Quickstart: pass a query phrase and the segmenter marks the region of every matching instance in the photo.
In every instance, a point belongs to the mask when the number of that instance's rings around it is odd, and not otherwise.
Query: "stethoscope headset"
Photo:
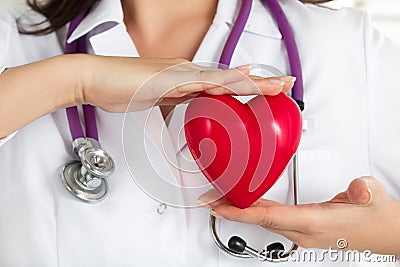
[[[93,203],[103,200],[108,192],[108,184],[106,179],[110,176],[114,168],[114,162],[110,155],[101,148],[98,139],[98,133],[94,106],[84,105],[83,110],[86,136],[82,127],[77,107],[71,107],[66,109],[70,131],[73,141],[73,150],[79,159],[67,162],[62,169],[61,178],[65,187],[72,195],[85,202]],[[241,237],[233,236],[229,239],[227,247],[219,238],[216,228],[216,218],[210,214],[209,224],[211,235],[218,248],[232,256],[242,258],[256,258],[262,261],[279,262],[285,262],[293,251],[297,250],[298,246],[294,242],[289,250],[285,252],[284,244],[277,242],[273,243],[260,250],[256,250],[248,245]],[[304,107],[303,97],[304,93],[302,71],[298,50],[294,35],[286,16],[277,0],[262,0],[263,4],[270,10],[277,23],[287,50],[291,71],[291,75],[296,77],[297,81],[291,92],[291,96],[303,111]],[[253,0],[243,0],[236,20],[226,42],[219,61],[222,66],[229,66],[235,49],[243,32],[250,15]],[[66,43],[64,54],[80,53],[87,53],[85,35],[71,43]],[[293,204],[298,205],[298,164],[296,154],[293,159]],[[67,35],[67,40],[87,14],[83,12],[71,21]]]

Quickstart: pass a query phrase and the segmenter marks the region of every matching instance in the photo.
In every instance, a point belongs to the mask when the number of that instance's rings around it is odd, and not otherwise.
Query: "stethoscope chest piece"
[[[106,179],[112,172],[114,168],[114,163],[110,155],[103,150],[92,146],[92,140],[84,140],[86,141],[78,140],[81,142],[74,142],[74,151],[76,151],[79,156],[80,160],[76,160],[68,162],[64,165],[61,171],[61,178],[64,185],[71,194],[81,200],[91,203],[101,201],[107,196],[108,186]]]

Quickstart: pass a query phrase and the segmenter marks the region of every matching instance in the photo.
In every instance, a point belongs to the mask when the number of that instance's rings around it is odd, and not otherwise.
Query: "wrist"
[[[62,55],[57,58],[58,62],[58,68],[56,69],[64,70],[63,76],[66,80],[67,85],[64,89],[64,98],[62,101],[61,106],[56,106],[55,109],[57,109],[85,104],[87,104],[85,98],[85,88],[89,87],[91,83],[92,78],[92,73],[91,60],[92,56],[83,54],[73,54],[69,55]]]

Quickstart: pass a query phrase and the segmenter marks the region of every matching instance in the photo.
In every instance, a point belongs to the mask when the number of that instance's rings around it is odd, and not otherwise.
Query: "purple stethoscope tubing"
[[[83,105],[83,110],[84,118],[86,133],[86,137],[91,138],[98,141],[98,135],[97,124],[95,114],[95,108],[90,105]],[[68,107],[66,110],[69,126],[71,134],[73,140],[80,138],[84,138],[85,136],[81,123],[77,107]],[[70,43],[66,43],[64,51],[64,54],[87,53],[86,42],[85,36],[84,36]],[[68,39],[84,18],[86,15],[85,13],[81,13],[71,21],[67,34],[67,39]]]
[[[84,127],[85,125],[86,135],[82,126],[77,107],[70,107],[66,109],[67,117],[71,135],[73,140],[72,144],[73,152],[77,154],[80,160],[73,160],[65,163],[61,170],[60,176],[65,187],[72,195],[81,200],[88,203],[94,203],[105,199],[108,192],[108,184],[106,180],[112,173],[115,165],[111,155],[101,149],[98,139],[98,135],[95,110],[94,106],[88,105],[83,105]],[[66,42],[64,54],[87,53],[86,35],[70,43]],[[82,13],[71,21],[67,34],[67,40],[85,17],[87,13]]]
[[[292,90],[292,97],[298,104],[301,110],[305,109],[303,101],[304,93],[302,70],[298,49],[291,26],[278,1],[279,0],[263,0],[263,4],[268,7],[276,21],[283,38],[287,51],[291,70],[291,74],[297,78],[297,80]],[[230,65],[233,54],[243,32],[249,17],[252,5],[252,0],[243,0],[235,23],[223,49],[220,59],[221,64],[225,69]],[[73,140],[80,138],[84,138],[85,136],[80,120],[77,107],[70,107],[66,109],[71,135]],[[98,133],[94,107],[90,105],[83,105],[86,136],[98,141]],[[64,54],[87,53],[86,42],[85,36],[84,36],[70,43],[66,43]],[[81,13],[71,21],[67,35],[67,40],[85,17],[87,13]]]
[[[295,40],[293,31],[284,12],[279,4],[278,0],[262,0],[264,6],[268,7],[272,15],[276,21],[286,47],[291,71],[291,75],[297,78],[296,82],[291,91],[291,97],[296,101],[302,111],[304,108],[304,104],[303,100],[304,94],[304,90],[302,70],[300,58],[297,45]],[[242,1],[238,16],[236,20],[220,57],[220,64],[222,64],[222,68],[228,68],[230,64],[235,49],[244,30],[246,24],[249,18],[252,5],[252,0],[242,0]]]

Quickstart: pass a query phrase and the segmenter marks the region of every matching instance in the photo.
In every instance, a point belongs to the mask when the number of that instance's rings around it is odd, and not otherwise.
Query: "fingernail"
[[[211,206],[206,202],[205,202],[200,199],[198,199],[195,204],[195,206],[206,208],[208,208]]]
[[[283,76],[285,77],[280,77],[280,81],[281,80],[285,82],[295,83],[293,82],[295,82],[297,78],[292,76]]]
[[[217,218],[220,219],[225,219],[225,218],[213,210],[211,211],[211,215],[212,215]]]
[[[283,86],[285,83],[286,82],[280,79],[272,79],[268,81],[272,84],[278,85],[281,86]]]
[[[372,201],[373,196],[372,195],[372,191],[371,191],[369,183],[367,179],[363,177],[364,178],[362,178],[365,183],[367,187],[367,190],[369,194],[369,201],[365,204],[367,205],[371,203]]]

